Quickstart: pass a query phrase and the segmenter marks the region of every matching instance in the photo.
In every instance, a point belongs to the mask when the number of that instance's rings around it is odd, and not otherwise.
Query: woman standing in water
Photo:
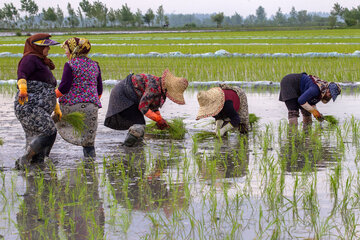
[[[341,92],[341,88],[340,85],[333,82],[328,83],[328,82],[322,80],[315,76],[304,73],[298,74],[289,74],[284,77],[281,81],[280,86],[280,91],[279,100],[285,102],[286,106],[288,110],[288,118],[289,124],[294,125],[298,124],[299,111],[300,109],[303,116],[303,124],[307,125],[312,123],[312,118],[311,113],[317,120],[322,121],[324,116],[316,109],[316,104],[321,101],[325,104],[329,102],[333,98],[333,102]]]
[[[56,102],[55,88],[57,84],[56,80],[51,71],[54,70],[55,66],[51,59],[47,58],[50,47],[59,43],[50,39],[51,35],[43,33],[39,33],[31,36],[26,40],[24,50],[23,56],[18,65],[18,69],[17,73],[18,77],[18,91],[15,98],[15,115],[20,122],[25,132],[26,142],[26,153],[16,161],[16,168],[22,169],[31,164],[37,162],[43,162],[45,156],[48,156],[56,138],[57,131],[53,120],[50,114],[55,110],[56,115],[61,119],[61,112]]]
[[[154,121],[159,129],[165,129],[169,127],[168,123],[162,118],[159,110],[163,105],[167,97],[174,102],[181,105],[185,104],[183,93],[186,89],[188,85],[188,81],[184,78],[174,76],[167,68],[163,73],[161,77],[149,74],[131,74],[121,81],[112,89],[109,101],[109,105],[104,125],[110,128],[118,130],[129,130],[124,143],[125,146],[134,146],[137,142],[141,142],[145,131],[145,116]]]
[[[94,146],[98,122],[98,109],[102,107],[100,99],[103,89],[100,67],[98,63],[87,56],[91,49],[91,45],[88,39],[74,37],[65,41],[62,46],[69,61],[65,63],[61,82],[58,89],[56,91],[56,96],[59,97],[60,108],[64,115],[74,112],[81,112],[85,114],[85,123],[86,127],[81,134],[74,134],[73,128],[67,122],[58,122],[56,125],[60,135],[67,141],[73,144],[78,145],[83,147],[84,157],[95,157],[96,155]]]

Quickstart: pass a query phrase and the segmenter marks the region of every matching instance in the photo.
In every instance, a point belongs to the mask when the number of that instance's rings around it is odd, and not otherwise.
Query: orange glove
[[[18,100],[20,105],[24,105],[25,102],[28,102],[27,84],[27,81],[24,79],[19,79],[17,83],[19,90],[19,96],[18,94],[19,99]]]
[[[323,116],[318,110],[314,109],[312,112],[313,116],[319,121],[323,121],[324,120]]]
[[[156,124],[159,129],[161,129],[161,130],[166,128],[169,127],[169,126],[166,121],[162,118],[159,111],[153,112],[153,111],[149,109],[147,113],[146,112],[145,116],[151,119],[156,122],[158,123]]]
[[[62,96],[64,95],[57,89],[55,91],[57,99],[58,98]]]
[[[166,119],[165,121],[162,117],[161,120],[158,122],[156,124],[159,129],[162,130],[166,129],[170,127],[166,121]]]

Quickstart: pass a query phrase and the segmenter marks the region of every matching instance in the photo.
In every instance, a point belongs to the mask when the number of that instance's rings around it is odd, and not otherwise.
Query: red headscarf
[[[30,55],[35,55],[42,59],[45,64],[52,70],[56,69],[55,68],[55,66],[51,59],[50,59],[43,55],[43,51],[45,47],[46,46],[39,46],[34,44],[33,42],[36,41],[49,38],[52,36],[49,34],[43,33],[39,33],[31,36],[26,40],[25,44],[23,57],[32,54]]]

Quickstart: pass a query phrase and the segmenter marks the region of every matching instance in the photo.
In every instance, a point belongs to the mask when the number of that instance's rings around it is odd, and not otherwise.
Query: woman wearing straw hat
[[[341,88],[339,84],[333,82],[329,83],[318,78],[318,77],[311,75],[307,75],[305,72],[300,74],[289,74],[284,77],[281,81],[280,86],[280,91],[279,100],[285,102],[286,106],[288,109],[288,118],[289,124],[296,126],[298,124],[299,110],[300,109],[303,116],[303,124],[307,125],[312,123],[312,119],[311,114],[319,121],[323,121],[323,117],[321,113],[317,110],[316,105],[320,100],[325,104],[329,102],[331,98],[334,101],[341,92]]]
[[[63,43],[62,47],[65,51],[67,57],[69,61],[65,63],[61,82],[59,86],[56,90],[56,95],[59,99],[60,107],[63,114],[68,114],[74,112],[80,112],[85,114],[85,118],[84,122],[86,127],[81,134],[76,134],[73,128],[69,123],[62,121],[58,121],[56,124],[59,134],[63,137],[63,139],[75,145],[82,146],[83,148],[84,157],[90,157],[94,158],[96,155],[94,146],[98,122],[98,109],[102,107],[100,99],[103,89],[101,74],[100,68],[98,62],[94,61],[87,57],[91,47],[89,39],[73,37],[68,39]]]
[[[164,103],[167,97],[174,102],[178,104],[185,104],[183,93],[186,89],[188,85],[188,81],[185,78],[175,77],[167,68],[160,77],[148,74],[131,74],[117,84],[111,91],[108,110],[106,116],[104,125],[115,130],[129,130],[124,143],[125,146],[134,146],[137,142],[141,141],[145,130],[145,122],[144,115],[156,122],[158,129],[164,129],[169,127],[167,123],[160,114],[159,109]]]
[[[33,35],[26,40],[24,50],[23,56],[18,65],[18,72],[17,70],[18,80],[17,85],[19,90],[16,95],[14,105],[16,117],[20,122],[25,132],[26,140],[26,153],[16,161],[16,167],[20,169],[24,168],[32,163],[44,161],[44,157],[48,156],[56,138],[57,131],[54,122],[51,117],[51,113],[55,110],[55,114],[61,117],[61,112],[56,102],[55,88],[57,84],[56,80],[51,71],[54,70],[55,66],[51,59],[47,58],[50,47],[59,43],[50,39],[51,35],[43,33]]]
[[[214,117],[216,121],[216,127],[215,131],[217,136],[224,136],[226,132],[234,129],[238,129],[242,133],[247,133],[249,129],[249,119],[247,98],[245,93],[242,89],[238,87],[234,87],[223,84],[222,83],[219,87],[215,87],[210,89],[210,90],[198,92],[197,96],[200,107],[196,119],[197,120],[208,117]]]

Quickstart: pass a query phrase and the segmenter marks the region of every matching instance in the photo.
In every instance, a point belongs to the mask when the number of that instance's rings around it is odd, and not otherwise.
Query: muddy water
[[[22,155],[25,140],[23,131],[14,114],[13,105],[14,100],[12,94],[8,93],[0,95],[0,136],[4,141],[4,145],[1,147],[0,162],[4,168],[8,169],[14,166],[14,161]],[[167,119],[182,117],[190,134],[188,134],[185,143],[186,147],[190,148],[192,144],[190,136],[193,133],[202,130],[211,130],[213,119],[209,118],[197,121],[195,120],[198,109],[198,103],[196,99],[196,91],[189,91],[185,93],[186,105],[181,106],[167,100],[161,110],[163,117]],[[249,104],[249,112],[254,113],[260,118],[259,125],[263,126],[271,123],[276,125],[281,120],[287,119],[287,110],[283,103],[278,101],[278,94],[275,92],[271,93],[267,92],[259,93],[247,91],[247,95]],[[109,90],[103,93],[102,100],[103,108],[99,110],[99,125],[96,140],[96,152],[99,157],[106,156],[110,156],[117,153],[123,149],[119,147],[126,135],[126,131],[117,131],[106,128],[103,124],[108,104]],[[360,118],[360,111],[357,105],[358,96],[354,94],[348,94],[339,97],[336,102],[332,102],[326,105],[319,103],[317,108],[325,115],[335,115],[340,121],[347,119],[353,115],[357,118]],[[71,166],[74,162],[82,157],[82,148],[73,145],[66,142],[58,135],[51,154],[51,158],[55,160],[59,166]],[[162,146],[166,140],[156,140],[149,138],[146,141],[149,145]]]
[[[7,239],[18,239],[20,235],[33,236],[52,236],[56,239],[89,237],[91,232],[88,226],[96,222],[94,229],[101,233],[96,239],[135,239],[153,232],[154,223],[148,215],[159,214],[171,228],[178,208],[184,209],[204,228],[203,237],[208,238],[214,237],[211,232],[207,232],[206,225],[212,223],[212,216],[207,216],[210,208],[210,202],[203,202],[202,194],[212,185],[219,186],[219,193],[223,191],[220,187],[222,180],[229,183],[228,196],[236,196],[237,186],[251,185],[251,200],[242,205],[241,221],[245,219],[248,226],[241,229],[239,236],[252,239],[257,236],[255,227],[260,214],[254,206],[261,205],[262,185],[259,167],[261,163],[257,157],[263,150],[255,137],[250,137],[249,142],[242,145],[234,133],[219,146],[212,141],[199,143],[195,149],[191,135],[201,130],[212,130],[212,118],[195,121],[198,108],[195,91],[186,91],[185,96],[186,105],[178,106],[168,99],[161,111],[165,119],[183,117],[188,131],[185,140],[172,142],[175,147],[171,147],[169,141],[147,137],[144,146],[136,148],[120,147],[126,135],[126,131],[114,131],[103,126],[110,92],[107,88],[102,97],[103,108],[99,112],[99,124],[96,140],[96,149],[97,155],[95,166],[90,164],[78,186],[75,182],[79,174],[77,170],[82,163],[82,149],[66,142],[58,135],[50,156],[59,174],[55,180],[51,177],[45,178],[41,192],[41,197],[39,197],[39,183],[34,176],[25,177],[13,169],[15,160],[23,154],[25,142],[23,131],[13,112],[13,93],[0,93],[0,136],[5,142],[0,148],[0,162],[7,201],[1,200],[4,211],[0,220],[0,234]],[[164,156],[164,171],[158,173],[155,162],[147,173],[142,173],[153,182],[144,189],[135,182],[129,184],[127,196],[123,192],[124,183],[116,168],[103,167],[104,159],[119,159],[134,153],[138,155],[125,167],[139,166],[143,164],[143,153],[148,156]],[[256,92],[247,90],[250,113],[255,113],[260,119],[258,126],[261,131],[272,125],[276,129],[280,121],[285,122],[287,115],[285,105],[278,101],[277,91]],[[323,208],[318,213],[325,218],[331,209],[332,202],[328,192],[327,169],[331,169],[337,158],[332,156],[339,151],[336,147],[336,139],[324,139],[321,151],[325,160],[319,164],[317,193]],[[324,114],[338,117],[341,124],[352,116],[360,120],[360,111],[356,104],[360,97],[353,93],[346,93],[327,105],[319,104],[318,109]],[[78,223],[75,228],[70,228],[70,224],[59,224],[61,217],[51,215],[51,209],[45,207],[39,218],[39,206],[49,201],[50,194],[66,206],[64,216],[72,216]],[[176,170],[178,162],[185,158],[189,158],[189,172],[198,172],[198,181],[206,184],[193,183],[183,184],[184,179],[176,180]],[[209,168],[194,167],[196,160],[205,156],[209,161],[213,158],[223,158],[222,164],[216,166],[218,179],[208,179]],[[66,191],[55,191],[50,187],[55,185],[59,189],[68,189],[87,188],[87,194],[84,198],[87,206],[77,206],[70,196],[66,196]],[[172,239],[183,239],[193,226],[185,219],[179,219],[183,227],[172,233]],[[234,152],[240,145],[246,149],[243,163],[235,166],[232,160]],[[232,230],[228,221],[224,221],[214,238],[220,239]],[[350,150],[343,167],[355,170],[354,157],[354,150]],[[297,236],[307,237],[310,230],[305,227],[298,227],[291,233]],[[286,168],[289,174],[303,167],[300,162]],[[291,184],[294,179],[287,177],[285,181],[289,184],[284,191],[292,193]],[[269,153],[275,154],[282,151],[280,145],[278,149],[269,148]],[[84,217],[90,211],[95,217],[92,222]],[[126,199],[132,204],[129,225],[126,224],[130,209]],[[106,185],[107,181],[115,191],[112,197]],[[191,238],[201,238],[201,233],[192,233]],[[180,160],[172,156],[171,151],[177,151]],[[224,203],[223,197],[219,197],[219,210]],[[175,180],[170,184],[168,179],[173,175]],[[114,200],[120,205],[114,209]],[[174,191],[179,195],[173,200]],[[139,179],[138,175],[134,172],[134,179]],[[184,201],[191,196],[190,202]],[[65,171],[68,175],[61,175]],[[303,146],[298,146],[300,151]]]

